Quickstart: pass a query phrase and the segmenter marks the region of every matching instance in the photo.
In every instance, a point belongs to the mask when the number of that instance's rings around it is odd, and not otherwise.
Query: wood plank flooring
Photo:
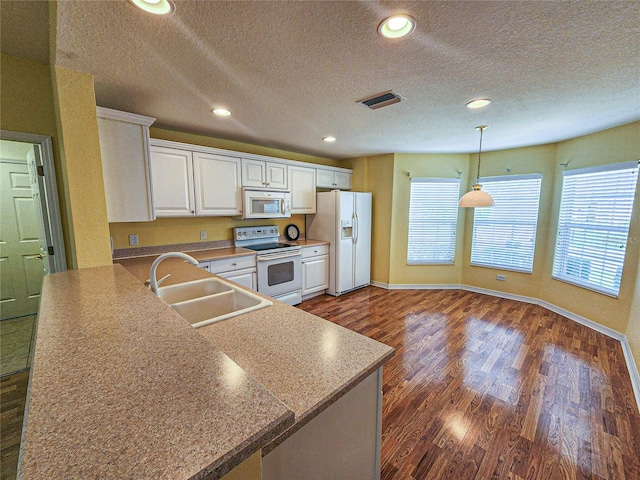
[[[15,374],[3,376],[0,380],[0,480],[6,480],[16,479],[19,452],[29,376],[29,371],[27,370]]]
[[[619,342],[538,306],[459,290],[390,290],[368,287],[337,298],[325,295],[303,302],[300,308],[394,347],[397,353],[384,368],[382,456],[382,480],[400,479],[405,480],[446,479],[466,480],[505,479],[594,479],[627,480],[640,479],[640,420],[623,354]]]

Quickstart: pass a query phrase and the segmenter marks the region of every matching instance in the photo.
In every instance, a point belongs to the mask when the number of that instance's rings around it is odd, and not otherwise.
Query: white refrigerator
[[[306,237],[312,239],[330,241],[329,278],[329,286],[327,293],[337,296],[370,283],[371,249],[371,230],[372,196],[371,192],[348,192],[336,190],[317,194],[317,205],[316,214],[306,216]]]

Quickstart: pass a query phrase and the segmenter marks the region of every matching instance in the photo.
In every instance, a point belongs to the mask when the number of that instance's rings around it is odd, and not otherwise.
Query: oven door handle
[[[264,255],[260,255],[256,258],[258,262],[262,262],[281,259],[299,256],[301,256],[301,249],[294,252],[278,253]]]

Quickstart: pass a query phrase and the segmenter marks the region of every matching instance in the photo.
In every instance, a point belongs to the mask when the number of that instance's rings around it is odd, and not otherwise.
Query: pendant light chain
[[[478,158],[478,166],[477,171],[476,184],[479,184],[480,167],[481,159],[482,144],[483,136],[483,131],[488,127],[485,125],[480,126],[476,127],[476,129],[480,130],[480,140]]]

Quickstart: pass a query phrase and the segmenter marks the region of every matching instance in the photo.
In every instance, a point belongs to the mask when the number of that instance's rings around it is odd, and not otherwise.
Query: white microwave
[[[243,202],[243,206],[241,219],[263,219],[291,217],[291,199],[290,192],[286,191],[281,191],[247,188],[242,188]]]

